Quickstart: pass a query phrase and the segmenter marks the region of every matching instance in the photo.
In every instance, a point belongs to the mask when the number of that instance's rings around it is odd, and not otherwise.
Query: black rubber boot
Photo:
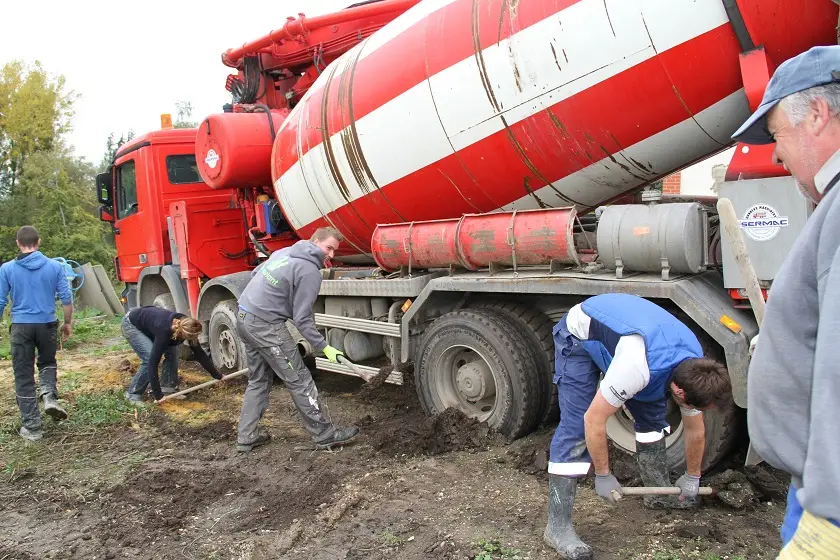
[[[560,554],[560,558],[568,560],[591,560],[593,556],[592,549],[579,538],[574,529],[572,522],[572,512],[577,486],[577,479],[558,475],[549,475],[548,521],[543,536],[544,542],[553,548]]]
[[[51,393],[47,393],[42,396],[42,401],[44,405],[44,413],[50,416],[56,421],[60,421],[67,418],[67,412],[59,405],[55,396]]]
[[[674,486],[670,479],[666,456],[666,443],[664,438],[652,443],[644,443],[636,442],[637,453],[636,458],[642,480],[646,487],[669,487]],[[644,506],[650,509],[687,509],[696,506],[697,499],[680,501],[677,496],[644,496],[643,501]]]

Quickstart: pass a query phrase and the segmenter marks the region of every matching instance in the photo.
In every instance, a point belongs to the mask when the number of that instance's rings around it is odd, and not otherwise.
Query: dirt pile
[[[121,546],[141,546],[148,541],[148,534],[179,536],[179,530],[189,523],[192,517],[233,490],[243,491],[254,486],[254,481],[235,470],[227,471],[217,470],[209,466],[203,470],[166,467],[158,468],[153,466],[139,471],[103,497],[103,505],[107,513],[102,523],[96,527],[96,531],[102,533],[103,540],[114,539]]]
[[[370,444],[376,451],[391,456],[415,456],[424,455],[431,456],[456,451],[463,451],[483,449],[493,442],[503,442],[503,437],[493,432],[487,424],[466,416],[456,409],[448,409],[435,417],[427,417],[419,407],[409,407],[397,406],[390,413],[376,419],[368,416],[361,419],[358,424],[368,435]]]

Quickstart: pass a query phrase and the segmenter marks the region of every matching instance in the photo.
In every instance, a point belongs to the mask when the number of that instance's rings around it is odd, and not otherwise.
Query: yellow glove
[[[840,528],[825,519],[817,517],[805,511],[802,516],[793,537],[780,553],[777,558],[781,560],[796,560],[836,558],[840,557]]]
[[[338,356],[344,356],[343,352],[340,351],[333,347],[328,345],[324,348],[323,352],[330,362],[336,363]]]

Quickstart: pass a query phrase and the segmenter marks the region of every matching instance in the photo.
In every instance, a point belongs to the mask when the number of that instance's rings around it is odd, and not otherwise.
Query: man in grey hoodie
[[[837,353],[840,348],[840,189],[836,185],[840,177],[840,46],[816,47],[780,65],[767,86],[760,107],[732,138],[750,144],[775,144],[773,158],[793,174],[803,195],[818,205],[788,255],[771,288],[760,336],[756,341],[748,376],[749,430],[753,446],[768,463],[792,474],[786,514],[781,529],[783,548],[778,558],[840,558],[840,439],[837,432],[840,391],[840,371],[837,364]]]
[[[321,270],[327,257],[333,258],[341,240],[339,232],[332,228],[319,228],[308,241],[299,241],[291,247],[273,253],[270,258],[253,271],[251,279],[239,299],[237,331],[245,346],[250,371],[239,422],[237,450],[248,451],[270,440],[270,435],[258,425],[267,407],[274,374],[280,377],[290,392],[303,424],[319,447],[328,447],[350,441],[360,432],[356,427],[337,428],[324,416],[312,376],[300,357],[296,344],[285,326],[286,320],[291,320],[300,332],[310,343],[316,352],[322,352],[334,363],[342,353],[327,344],[315,325],[312,309],[318,295],[322,279]]]

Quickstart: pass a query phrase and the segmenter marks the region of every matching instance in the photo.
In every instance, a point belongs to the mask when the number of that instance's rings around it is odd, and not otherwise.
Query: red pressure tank
[[[487,268],[491,263],[505,267],[548,264],[552,261],[568,264],[580,264],[573,240],[573,228],[576,212],[574,208],[558,208],[545,210],[502,212],[478,215],[468,214],[459,219],[380,225],[375,229],[371,243],[373,256],[378,266],[387,271],[395,271],[404,267],[419,268],[444,268],[452,265],[471,270]]]
[[[596,207],[732,145],[731,135],[750,113],[738,61],[743,48],[734,29],[741,20],[752,44],[762,45],[775,65],[818,44],[835,44],[838,5],[830,1],[774,0],[768,10],[766,0],[737,0],[737,13],[720,0],[520,0],[428,0],[410,9],[327,67],[279,129],[273,150],[271,173],[279,202],[290,225],[305,239],[319,226],[334,226],[345,236],[344,253],[371,259],[371,237],[378,224],[457,218],[463,214],[573,206],[581,210]]]
[[[271,111],[272,125],[269,124],[269,117],[265,112],[243,113],[224,113],[211,115],[204,119],[198,127],[196,138],[196,159],[200,174],[205,183],[215,189],[234,187],[244,188],[271,185],[270,161],[274,136],[288,113],[287,111]]]

